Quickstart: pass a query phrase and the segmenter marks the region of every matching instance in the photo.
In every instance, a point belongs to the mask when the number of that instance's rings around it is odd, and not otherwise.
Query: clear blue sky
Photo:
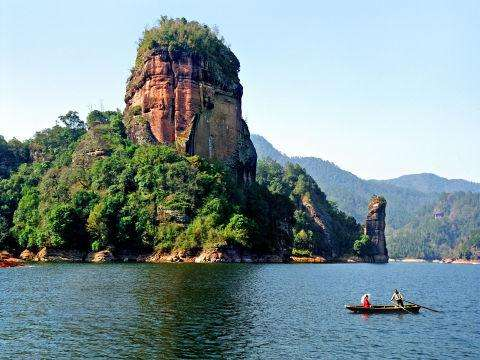
[[[252,133],[260,133],[288,155],[311,155],[326,159],[364,178],[389,178],[408,173],[433,172],[442,176],[480,181],[480,1],[426,1],[294,1],[282,3],[275,1],[85,1],[28,1],[2,0],[0,7],[0,133],[6,137],[28,138],[36,131],[53,125],[57,116],[71,109],[78,110],[84,118],[91,108],[123,108],[125,82],[135,57],[136,43],[146,25],[151,25],[162,15],[192,19],[218,27],[241,62],[240,78],[244,87],[243,111]]]

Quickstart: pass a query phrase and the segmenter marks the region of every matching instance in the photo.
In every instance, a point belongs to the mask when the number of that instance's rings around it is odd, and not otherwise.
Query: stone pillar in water
[[[387,203],[384,197],[374,195],[370,201],[368,208],[368,214],[366,220],[364,231],[371,241],[373,245],[372,261],[378,263],[384,263],[388,262],[388,251],[386,246],[385,233],[385,227],[386,207]]]

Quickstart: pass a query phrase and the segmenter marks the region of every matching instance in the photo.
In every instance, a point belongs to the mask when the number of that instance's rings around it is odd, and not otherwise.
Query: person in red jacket
[[[369,298],[369,294],[365,294],[362,298],[362,305],[363,307],[370,308],[371,306],[370,300]]]

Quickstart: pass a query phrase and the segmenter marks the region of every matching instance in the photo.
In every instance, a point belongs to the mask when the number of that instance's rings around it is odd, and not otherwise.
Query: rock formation
[[[307,196],[302,196],[300,204],[296,206],[304,209],[314,224],[316,232],[321,236],[321,241],[315,243],[315,247],[313,250],[315,254],[320,254],[329,259],[335,259],[338,255],[338,245],[333,239],[331,226],[332,220],[330,214],[319,206],[321,202],[319,194],[314,193],[309,195],[314,197],[314,202]]]
[[[373,245],[372,254],[372,261],[380,263],[384,263],[388,262],[388,251],[386,246],[385,233],[385,225],[386,207],[387,203],[384,197],[378,196],[373,196],[368,206],[368,214],[366,220],[364,231],[369,238]]]
[[[180,51],[173,52],[163,48],[152,49],[144,58],[143,64],[134,70],[128,82],[126,96],[125,124],[129,137],[136,143],[161,143],[175,145],[180,151],[222,161],[232,168],[240,182],[248,183],[254,181],[255,177],[257,156],[246,124],[242,117],[241,107],[242,87],[239,83],[217,84],[207,69],[207,61],[200,56]]]

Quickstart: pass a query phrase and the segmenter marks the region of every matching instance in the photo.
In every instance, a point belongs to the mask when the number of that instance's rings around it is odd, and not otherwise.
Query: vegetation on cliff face
[[[480,258],[480,194],[468,192],[457,192],[449,194],[442,194],[438,200],[420,210],[412,221],[401,228],[390,233],[387,239],[389,252],[392,257],[413,257],[431,259],[454,257],[472,259]]]
[[[320,255],[328,257],[336,257],[353,253],[353,244],[360,237],[361,227],[353,218],[338,210],[335,204],[328,201],[325,194],[321,190],[313,179],[298,165],[287,163],[284,167],[270,159],[259,161],[257,168],[257,180],[260,185],[265,185],[272,193],[282,195],[289,198],[295,205],[293,230],[294,240],[294,254],[301,255]]]
[[[168,50],[169,54],[173,56],[177,54],[185,54],[202,59],[204,68],[210,75],[212,81],[219,85],[228,85],[232,83],[239,84],[238,73],[240,68],[240,64],[238,59],[226,44],[224,38],[219,35],[217,30],[213,30],[206,25],[193,21],[188,21],[184,18],[180,18],[174,19],[164,16],[158,21],[158,25],[145,30],[142,37],[139,42],[135,64],[133,71],[139,70],[151,52],[160,49]]]
[[[155,249],[166,251],[182,250],[194,253],[202,249],[229,246],[265,253],[287,252],[291,246],[291,234],[289,230],[293,221],[293,206],[287,197],[269,192],[264,186],[254,185],[245,191],[233,182],[227,169],[221,164],[179,154],[172,148],[161,145],[138,146],[131,143],[125,135],[121,113],[94,111],[88,117],[89,130],[85,132],[85,125],[70,113],[63,126],[59,125],[36,134],[28,143],[35,149],[35,161],[23,164],[9,178],[0,180],[0,248],[37,249],[44,246],[63,249],[100,250],[108,248],[151,251]]]

